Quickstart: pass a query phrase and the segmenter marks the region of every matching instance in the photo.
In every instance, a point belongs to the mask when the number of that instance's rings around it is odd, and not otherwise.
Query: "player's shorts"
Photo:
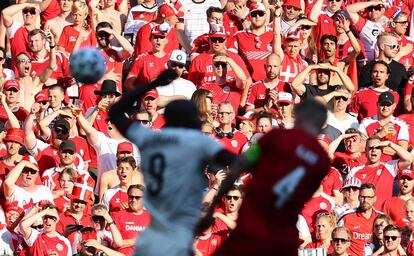
[[[157,255],[180,256],[184,256],[193,255],[193,244],[194,236],[193,231],[174,226],[174,228],[166,230],[160,230],[152,228],[147,228],[138,238],[135,251],[133,255],[136,256],[153,256]]]

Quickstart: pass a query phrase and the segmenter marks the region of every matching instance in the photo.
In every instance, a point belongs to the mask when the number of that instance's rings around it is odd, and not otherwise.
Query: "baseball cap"
[[[16,128],[12,128],[8,129],[5,137],[3,140],[3,141],[7,141],[16,142],[22,145],[24,145],[24,132],[22,129]]]
[[[345,181],[343,186],[341,190],[345,189],[349,187],[356,187],[360,188],[361,186],[361,180],[359,178],[353,177],[348,177]]]
[[[300,0],[286,0],[283,2],[283,6],[291,6],[297,9],[302,9],[300,2]]]
[[[54,128],[61,127],[63,127],[67,129],[68,132],[70,129],[70,124],[64,119],[61,118],[59,119],[55,122]]]
[[[60,144],[59,149],[61,151],[67,151],[76,152],[76,147],[75,143],[71,140],[66,140],[64,141]]]
[[[293,102],[293,98],[292,94],[285,92],[279,92],[278,95],[277,99],[277,103],[282,102],[289,103],[287,104],[292,104]]]
[[[302,37],[299,29],[295,29],[297,30],[289,31],[287,34],[285,38],[285,41],[289,40],[290,41],[295,41],[302,40]]]
[[[151,35],[162,36],[166,37],[170,31],[171,30],[171,26],[167,23],[163,23],[158,25],[157,25],[153,27],[151,31]]]
[[[378,98],[378,104],[380,104],[386,102],[393,104],[395,103],[395,99],[392,93],[388,91],[381,93]]]
[[[48,89],[44,89],[42,90],[35,95],[35,102],[37,103],[47,101],[49,100],[49,96]]]
[[[344,17],[348,20],[350,20],[350,16],[348,12],[346,10],[340,9],[336,11],[332,17],[334,21],[335,20],[336,20],[339,15],[345,16]]]
[[[18,90],[19,92],[20,88],[20,85],[18,81],[16,80],[10,79],[12,80],[9,80],[5,81],[4,85],[3,86],[3,90],[6,91],[11,88],[14,88]]]
[[[222,38],[226,38],[227,36],[226,31],[223,25],[221,24],[212,23],[210,24],[209,37]]]
[[[253,2],[250,6],[250,10],[249,14],[250,13],[257,11],[266,12],[266,9],[263,3],[255,2]]]
[[[152,98],[157,99],[159,96],[158,91],[155,89],[149,91],[144,95],[144,99],[146,99],[148,97],[154,97]]]
[[[131,152],[132,154],[133,150],[133,145],[129,142],[123,141],[125,142],[122,142],[118,144],[117,151],[118,153],[123,152]]]
[[[166,3],[163,3],[158,9],[158,13],[161,17],[165,18],[169,17],[176,16],[176,13],[173,7]]]
[[[173,50],[171,53],[169,60],[175,62],[180,63],[185,65],[186,63],[186,53],[180,50]]]
[[[414,179],[414,171],[410,169],[406,168],[408,169],[404,169],[402,170],[398,173],[398,177],[399,179],[403,177],[407,177],[413,179]]]

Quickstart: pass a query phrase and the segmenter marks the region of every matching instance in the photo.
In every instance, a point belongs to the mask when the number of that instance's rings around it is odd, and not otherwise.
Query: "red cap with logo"
[[[226,31],[223,25],[222,24],[210,23],[209,37],[220,38],[226,38],[227,36]]]
[[[144,95],[144,99],[146,99],[148,97],[154,97],[152,98],[157,99],[159,96],[158,91],[155,89],[149,91]]]
[[[119,143],[117,148],[117,152],[119,153],[124,152],[131,152],[132,154],[133,150],[133,146],[132,143],[125,141],[120,143]]]
[[[304,39],[302,37],[299,29],[298,29],[288,32],[285,38],[285,41],[289,40],[292,41],[296,41]]]
[[[406,168],[408,169],[404,169],[399,172],[398,177],[399,179],[403,177],[407,177],[413,179],[414,179],[414,171],[410,169]]]
[[[256,2],[252,2],[254,3],[250,4],[250,13],[257,11],[266,12],[266,9],[263,3]]]
[[[4,85],[3,86],[3,90],[6,91],[11,88],[14,88],[18,90],[19,92],[20,90],[20,85],[18,81],[16,80],[10,79],[12,80],[9,80],[5,81]]]
[[[48,89],[44,89],[42,90],[35,95],[35,102],[39,103],[40,102],[44,102],[49,100],[49,96]]]
[[[163,23],[158,25],[157,25],[153,27],[151,31],[151,35],[162,36],[166,37],[170,31],[171,30],[171,26],[167,23]]]
[[[177,15],[177,14],[174,7],[173,8],[170,4],[164,3],[158,9],[158,14],[164,18],[175,16]]]

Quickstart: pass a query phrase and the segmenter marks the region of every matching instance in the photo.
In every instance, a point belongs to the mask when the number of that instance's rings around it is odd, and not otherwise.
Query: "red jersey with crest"
[[[412,90],[414,87],[414,74],[412,74],[407,81],[407,83],[404,90],[404,96],[410,96],[412,94]]]
[[[362,213],[354,209],[353,209],[344,213],[343,217],[338,221],[339,226],[343,226],[349,229],[351,233],[351,244],[349,248],[351,255],[364,255],[364,247],[366,243],[370,243],[372,238],[374,220],[378,215],[382,213],[372,208],[372,215],[368,218],[364,217]]]
[[[135,49],[135,54],[138,55],[146,53],[152,51],[152,45],[150,37],[151,37],[151,31],[152,29],[156,24],[150,22],[142,26],[140,30],[138,32],[136,38],[136,42],[137,42],[134,47]],[[168,42],[165,46],[164,50],[166,53],[170,53],[174,50],[176,49],[180,49],[176,31],[175,28],[171,28],[171,29],[167,35]]]
[[[239,31],[243,30],[243,25],[238,17],[234,15],[230,12],[225,12],[223,16],[223,24],[225,28],[225,30],[228,36],[230,36],[234,35]],[[249,16],[247,16],[246,19],[249,19]]]
[[[388,87],[379,89],[371,86],[367,88],[363,88],[356,92],[353,98],[349,107],[349,112],[358,117],[358,122],[367,117],[370,117],[377,114],[378,110],[377,102],[379,95],[383,92],[388,91],[392,93],[395,99],[395,102],[399,102],[399,94]]]
[[[72,52],[75,45],[75,43],[79,35],[79,31],[78,31],[71,25],[69,25],[64,27],[58,42],[58,46],[62,47],[64,48],[66,52],[70,53]],[[86,40],[83,40],[79,48],[87,47],[89,46],[94,48],[97,44],[95,33],[93,30],[90,30]]]
[[[204,83],[214,82],[216,79],[214,74],[213,65],[213,55],[206,52],[195,57],[191,63],[189,70],[188,79],[194,83],[197,88]],[[230,51],[226,50],[226,54],[235,61],[238,66],[242,69],[247,77],[248,78],[250,77],[249,73],[243,61],[240,56]],[[227,67],[227,81],[231,81],[235,80],[235,75],[231,68]]]
[[[170,57],[170,54],[165,54],[162,58],[157,57],[151,52],[149,52],[138,56],[135,60],[133,64],[129,73],[137,77],[134,83],[134,87],[135,86],[143,85],[148,83],[154,79],[163,71],[167,69],[167,63]]]
[[[290,56],[285,52],[281,64],[280,75],[279,80],[280,78],[280,81],[291,83],[298,74],[304,69],[308,66],[307,62],[302,59],[299,54],[296,58],[294,58]]]
[[[51,78],[57,79],[63,77],[71,77],[71,74],[69,68],[69,61],[67,56],[63,53],[59,51],[56,54],[56,62],[57,68],[55,69],[50,77]],[[44,59],[37,59],[33,56],[31,72],[31,76],[35,77],[33,76],[39,75],[48,67],[50,60],[50,53],[48,50]]]
[[[404,205],[406,201],[396,196],[385,201],[382,208],[382,212],[386,214],[391,217],[395,224],[398,220],[400,220],[406,217]]]
[[[130,9],[127,20],[127,23],[125,27],[125,32],[132,32],[139,31],[140,28],[147,23],[148,23],[156,19],[158,7],[158,4],[153,7],[149,8],[141,4],[135,6]]]
[[[409,151],[414,144],[414,113],[408,113],[410,114],[405,114],[398,116],[398,118],[406,122],[408,126],[409,136],[410,140],[409,141]]]
[[[236,113],[238,111],[243,90],[238,88],[236,85],[236,81],[232,81],[224,84],[208,83],[202,85],[197,89],[204,89],[209,91],[212,92],[213,96],[213,103],[218,104],[221,102],[225,101],[229,101],[232,105]]]
[[[248,140],[246,136],[242,133],[239,131],[235,129],[233,129],[232,134],[233,132],[233,137],[229,138],[225,136],[221,138],[217,135],[217,132],[214,132],[215,136],[225,148],[227,150],[235,154],[237,154],[241,153],[242,148]]]
[[[114,212],[119,211],[123,209],[122,204],[128,202],[128,195],[126,190],[121,189],[119,185],[115,187],[107,190],[104,194],[103,198],[102,199],[102,203],[107,206],[110,212]]]
[[[71,246],[69,240],[65,237],[57,233],[55,237],[48,237],[45,233],[41,233],[34,229],[32,229],[31,234],[29,238],[25,240],[30,248],[30,256],[41,256],[48,255],[50,251],[56,252],[58,256],[71,256],[72,254]]]
[[[316,219],[318,215],[319,214],[327,212],[331,212],[334,207],[335,207],[335,203],[332,198],[328,195],[324,193],[321,193],[320,195],[312,198],[306,202],[300,214],[304,217],[308,226],[310,232],[313,234],[316,221]]]
[[[315,26],[313,31],[316,44],[319,50],[321,48],[320,40],[324,34],[327,34],[336,35],[336,30],[334,24],[334,20],[332,19],[333,13],[329,12],[325,7],[325,9],[321,11],[320,16],[319,14],[317,25]]]
[[[135,214],[126,210],[123,210],[113,213],[112,217],[117,227],[121,234],[123,239],[139,239],[139,235],[150,225],[151,217],[150,213],[144,208],[142,214]],[[132,247],[121,248],[116,251],[126,254],[124,255],[132,255],[135,249],[135,246],[130,246]]]
[[[358,157],[354,157],[349,154],[345,152],[335,152],[334,154],[334,158],[332,162],[332,166],[336,168],[342,175],[346,176],[352,168],[366,164],[367,158],[365,153],[361,153]]]
[[[122,82],[123,66],[125,59],[122,55],[122,52],[119,52],[111,48],[106,48],[108,49],[100,49],[101,53],[102,53],[106,60],[106,69],[105,74],[106,74],[112,71],[114,73],[118,75],[121,79],[117,82],[117,86],[118,92],[122,93]]]
[[[318,188],[323,177],[327,174],[329,167],[329,158],[316,139],[302,130],[293,128],[289,130],[279,129],[274,129],[259,139],[257,145],[249,148],[245,155],[257,156],[253,178],[247,188],[243,203],[240,209],[236,228],[220,249],[218,255],[272,255],[276,252],[280,255],[296,255],[299,243],[298,232],[296,227],[297,217],[305,203]],[[282,236],[274,230],[284,230]]]
[[[248,95],[246,104],[254,107],[257,108],[263,107],[267,102],[269,95],[270,91],[283,92],[291,92],[290,87],[290,85],[285,82],[281,81],[278,81],[278,83],[272,87],[268,87],[266,86],[266,82],[262,80],[255,83],[251,85]]]
[[[382,209],[384,201],[392,197],[392,193],[393,189],[394,179],[397,175],[399,170],[398,165],[398,160],[393,160],[386,162],[381,162],[378,166],[374,167],[363,165],[350,170],[349,177],[353,176],[361,180],[361,183],[371,183],[377,188],[376,195],[377,199],[373,206],[377,209]]]
[[[29,31],[26,27],[22,26],[13,33],[15,34],[10,36],[10,43],[11,51],[13,62],[14,64],[14,59],[19,53],[24,52],[29,54],[30,50],[28,41],[28,37]]]
[[[266,77],[266,72],[264,68],[263,68],[266,63],[266,58],[272,53],[273,45],[273,33],[270,29],[266,28],[266,31],[262,34],[258,36],[252,33],[251,29],[247,29],[239,32],[234,35],[230,42],[229,50],[231,50],[237,53],[241,56],[245,63],[249,72],[252,77],[253,81],[260,81]]]
[[[321,184],[323,187],[323,192],[330,196],[333,196],[333,192],[336,190],[339,191],[343,186],[343,181],[342,177],[340,173],[336,168],[332,167],[331,167],[329,172],[328,173],[322,181]]]

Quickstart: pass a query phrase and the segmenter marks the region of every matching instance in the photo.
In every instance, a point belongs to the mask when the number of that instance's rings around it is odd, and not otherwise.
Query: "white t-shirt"
[[[341,132],[343,135],[348,128],[353,128],[358,129],[359,125],[359,123],[357,119],[353,116],[349,114],[346,114],[347,116],[345,120],[340,120],[336,118],[332,112],[328,111],[327,118],[327,124],[328,124],[341,131]]]
[[[157,87],[157,90],[160,96],[171,96],[182,95],[186,97],[186,99],[190,100],[192,96],[192,95],[196,89],[196,87],[193,82],[190,81],[182,78],[178,78],[169,84],[165,86],[159,87]],[[164,108],[158,110],[159,113],[164,113]]]
[[[18,206],[24,208],[24,206],[30,204],[30,201],[32,201],[34,205],[39,202],[43,200],[47,200],[51,202],[52,203],[54,202],[52,194],[48,187],[41,185],[37,185],[37,190],[33,192],[29,192],[25,190],[21,187],[16,185],[13,194],[8,198],[7,198],[9,202],[18,201]]]

